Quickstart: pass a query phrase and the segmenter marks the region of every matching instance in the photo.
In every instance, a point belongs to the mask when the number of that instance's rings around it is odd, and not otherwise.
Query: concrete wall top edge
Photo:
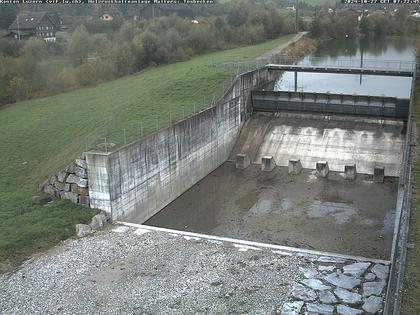
[[[267,71],[266,67],[262,67],[257,69],[256,69],[242,73],[236,76],[229,89],[228,88],[222,97],[217,101],[215,106],[212,106],[202,109],[195,114],[178,121],[170,126],[157,130],[149,134],[142,138],[137,139],[132,142],[118,148],[118,149],[108,152],[97,151],[95,150],[91,151],[87,151],[86,154],[95,155],[100,155],[109,156],[126,149],[134,145],[138,144],[138,142],[146,140],[151,138],[162,132],[171,130],[171,129],[180,125],[193,118],[204,114],[207,112],[212,110],[221,104],[226,102],[228,102],[224,99],[234,92],[236,85],[243,80],[253,80],[253,74],[258,71]],[[230,101],[233,99],[229,97]]]

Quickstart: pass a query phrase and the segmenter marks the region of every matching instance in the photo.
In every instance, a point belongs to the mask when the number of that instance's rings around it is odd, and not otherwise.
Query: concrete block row
[[[297,175],[301,172],[303,168],[300,159],[292,159],[288,161],[288,174]],[[330,170],[329,166],[327,161],[318,161],[315,166],[317,176],[327,178]],[[276,167],[276,163],[273,156],[263,156],[261,169],[263,171],[270,172]],[[237,154],[236,159],[236,169],[246,169],[250,165],[250,161],[249,157],[245,154]],[[344,175],[345,179],[352,180],[356,179],[357,173],[356,164],[349,164],[344,166]],[[374,169],[373,181],[377,183],[384,183],[385,171],[384,167],[380,166],[376,166]]]

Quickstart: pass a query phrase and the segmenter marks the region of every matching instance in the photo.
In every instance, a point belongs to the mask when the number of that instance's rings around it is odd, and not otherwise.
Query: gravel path
[[[192,314],[213,312],[224,313],[270,313],[280,307],[287,298],[291,287],[301,278],[296,257],[275,254],[270,251],[237,249],[217,242],[155,232],[135,234],[137,229],[119,226],[108,232],[78,240],[70,240],[24,266],[16,273],[0,276],[0,314],[112,314],[187,313]]]
[[[27,262],[17,272],[0,276],[0,314],[225,314],[229,313],[252,314],[298,314],[302,311],[330,314],[340,311],[346,314],[359,314],[364,310],[374,313],[382,311],[387,276],[389,271],[386,263],[366,262],[355,264],[355,259],[297,252],[291,249],[277,249],[251,244],[241,244],[236,241],[218,240],[200,235],[176,234],[150,227],[132,227],[116,225],[104,231],[82,239],[66,241],[46,253]]]

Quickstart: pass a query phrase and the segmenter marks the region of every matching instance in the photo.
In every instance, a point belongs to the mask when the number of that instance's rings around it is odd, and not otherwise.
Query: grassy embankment
[[[403,301],[402,310],[402,314],[420,314],[420,303],[419,299],[420,295],[420,152],[419,148],[420,140],[420,83],[417,83],[415,105],[413,109],[413,119],[415,123],[416,131],[414,135],[416,138],[416,146],[413,152],[413,159],[411,176],[413,189],[412,193],[411,214],[410,219],[409,242],[415,245],[414,249],[408,250],[407,259],[407,264],[405,272]]]
[[[89,221],[93,212],[64,201],[58,200],[47,206],[34,205],[34,195],[41,195],[37,190],[39,183],[68,164],[83,151],[86,135],[104,122],[111,116],[115,117],[114,129],[129,128],[138,128],[139,121],[143,122],[145,132],[152,131],[155,126],[155,117],[169,111],[181,113],[184,105],[186,113],[191,113],[194,104],[203,103],[203,98],[211,99],[215,90],[226,80],[226,72],[208,64],[255,57],[291,39],[294,35],[289,35],[257,45],[233,49],[204,55],[185,62],[151,68],[140,73],[96,86],[53,96],[18,103],[0,110],[0,272],[10,270],[32,254],[41,251],[74,234],[74,224]]]

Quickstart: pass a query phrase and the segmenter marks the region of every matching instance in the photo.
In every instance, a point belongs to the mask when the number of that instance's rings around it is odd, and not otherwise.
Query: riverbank
[[[298,40],[293,42],[281,51],[281,55],[277,57],[278,58],[276,59],[283,58],[283,56],[287,56],[287,58],[291,58],[293,60],[297,60],[301,58],[311,54],[312,53],[316,50],[320,41],[307,37],[302,37]],[[274,60],[276,60],[275,56]]]
[[[287,42],[283,44],[278,46],[271,50],[256,58],[256,60],[271,60],[280,54],[283,55],[289,55],[293,51],[297,51],[297,47],[301,47],[300,56],[306,55],[314,50],[310,51],[304,49],[307,44],[302,44],[312,40],[306,37],[307,32],[300,32]]]

